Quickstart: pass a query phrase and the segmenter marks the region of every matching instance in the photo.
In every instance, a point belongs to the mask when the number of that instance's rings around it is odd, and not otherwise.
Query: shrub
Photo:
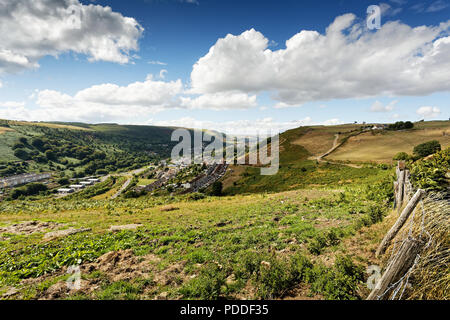
[[[411,179],[414,185],[419,188],[430,190],[438,190],[445,189],[447,184],[446,174],[450,169],[450,148],[448,148],[439,152],[434,155],[433,158],[426,160],[420,160],[412,164],[411,169]]]
[[[416,146],[413,151],[414,153],[415,154],[423,158],[435,153],[441,150],[441,146],[439,142],[440,141],[434,140]]]
[[[222,182],[218,181],[217,181],[213,183],[212,188],[211,195],[216,196],[221,196],[222,194],[223,185]]]
[[[216,300],[220,297],[221,293],[221,289],[224,284],[225,286],[226,279],[225,274],[219,266],[215,263],[210,263],[201,270],[199,276],[193,279],[186,284],[180,289],[180,293],[184,295],[184,298],[196,298],[204,300]]]
[[[192,200],[195,201],[200,200],[205,198],[205,195],[201,193],[191,193],[193,194],[189,194],[188,199],[188,200]]]
[[[14,189],[12,193],[11,194],[11,198],[14,199],[18,199],[22,197],[30,196],[35,195],[42,191],[46,191],[47,187],[45,185],[38,183],[31,183],[23,187]]]
[[[360,266],[355,265],[352,261],[350,257],[346,256],[347,257],[338,256],[332,269],[329,269],[322,266],[314,267],[308,275],[308,279],[311,284],[311,292],[323,294],[327,299],[334,300],[352,300],[358,298],[357,289],[358,284],[364,279],[364,269]]]
[[[410,156],[405,152],[400,152],[396,154],[393,158],[393,160],[406,160],[410,159]]]

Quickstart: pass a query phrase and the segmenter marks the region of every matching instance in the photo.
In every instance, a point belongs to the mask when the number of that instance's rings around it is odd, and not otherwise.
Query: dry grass
[[[391,162],[393,157],[400,152],[405,152],[412,154],[414,146],[432,140],[438,140],[441,144],[443,148],[450,146],[450,121],[445,124],[441,124],[440,128],[427,128],[419,130],[397,131],[398,132],[388,131],[374,135],[370,132],[364,133],[355,137],[349,138],[348,142],[336,150],[336,151],[327,157],[332,160],[368,162],[366,161],[387,162]]]
[[[8,132],[15,131],[13,129],[5,127],[0,127],[0,134],[2,134],[6,132]]]
[[[91,129],[72,125],[62,124],[51,123],[37,122],[14,121],[13,121],[8,121],[13,125],[29,125],[46,127],[50,128],[65,129],[75,130],[88,131],[92,131]]]

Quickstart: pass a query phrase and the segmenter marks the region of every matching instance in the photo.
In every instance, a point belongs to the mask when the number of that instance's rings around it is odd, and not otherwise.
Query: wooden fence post
[[[385,299],[390,296],[382,296],[386,291],[391,283],[394,283],[400,279],[409,269],[413,264],[417,255],[420,251],[423,245],[421,241],[412,239],[408,239],[403,243],[398,252],[398,253],[387,267],[383,275],[375,287],[367,298],[367,300],[374,300]]]
[[[395,181],[394,184],[394,209],[397,208],[398,204],[398,181]]]
[[[405,208],[396,222],[386,235],[378,248],[376,252],[376,257],[378,257],[385,252],[385,251],[397,234],[407,220],[410,215],[414,210],[420,200],[425,193],[424,190],[419,189],[411,199]]]
[[[398,182],[398,200],[397,198],[398,210],[400,211],[403,204],[404,183],[405,179],[405,172],[404,170],[400,170],[400,172]]]

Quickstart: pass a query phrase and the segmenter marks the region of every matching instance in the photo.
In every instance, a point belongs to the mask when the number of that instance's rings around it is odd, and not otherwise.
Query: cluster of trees
[[[118,151],[112,151],[108,154],[88,145],[80,145],[70,141],[44,138],[33,138],[30,143],[27,138],[21,137],[13,146],[15,156],[24,161],[33,160],[38,163],[49,164],[52,168],[54,163],[62,165],[59,169],[68,169],[74,171],[74,177],[81,177],[86,175],[99,174],[106,174],[121,169],[135,169],[141,167],[153,159],[148,154],[142,153],[129,153]],[[66,158],[72,158],[79,161],[70,161]],[[8,171],[12,174],[17,172],[13,170]],[[74,170],[78,168],[82,168],[82,170]]]
[[[393,131],[410,129],[414,128],[414,124],[412,122],[408,121],[404,122],[403,121],[399,121],[393,124],[389,124],[387,128],[387,130],[393,130]]]
[[[39,183],[31,183],[22,187],[14,189],[9,197],[14,200],[23,197],[29,196],[36,195],[48,189],[46,185]]]

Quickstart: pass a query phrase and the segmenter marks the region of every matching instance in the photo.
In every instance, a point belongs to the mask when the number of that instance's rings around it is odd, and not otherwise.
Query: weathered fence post
[[[419,189],[411,199],[405,208],[396,222],[386,235],[380,245],[376,253],[376,258],[385,252],[385,251],[397,234],[407,220],[410,215],[414,210],[418,203],[421,199],[425,192],[424,190]]]
[[[398,190],[399,186],[398,185],[398,181],[395,181],[394,184],[394,209],[397,208],[398,204]]]
[[[394,283],[400,279],[402,275],[406,273],[413,264],[417,255],[420,251],[423,245],[422,241],[411,239],[407,239],[401,246],[398,252],[394,258],[391,262],[387,267],[383,275],[375,287],[367,298],[367,300],[377,300],[389,297],[384,295],[384,294],[388,288],[391,283]]]
[[[398,189],[399,187],[397,202],[398,210],[400,210],[402,206],[403,202],[404,189],[405,181],[405,167],[404,163],[400,162],[398,168],[399,168],[398,185]]]

